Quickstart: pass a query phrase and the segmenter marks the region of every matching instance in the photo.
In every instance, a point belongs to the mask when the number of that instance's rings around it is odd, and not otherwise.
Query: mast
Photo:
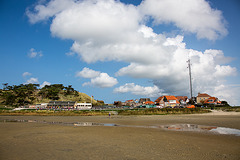
[[[188,64],[189,71],[190,85],[190,94],[192,100],[192,84],[191,71],[191,63],[189,58],[187,62]]]

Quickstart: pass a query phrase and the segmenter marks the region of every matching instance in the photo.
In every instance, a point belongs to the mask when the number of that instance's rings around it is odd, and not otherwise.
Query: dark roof
[[[147,101],[151,101],[150,98],[140,98],[139,103],[146,102]]]
[[[186,96],[176,96],[176,98],[180,101],[181,100],[185,101],[189,98]]]
[[[47,104],[50,106],[56,105],[60,106],[59,105],[65,106],[69,105],[73,105],[77,102],[73,101],[51,101]]]

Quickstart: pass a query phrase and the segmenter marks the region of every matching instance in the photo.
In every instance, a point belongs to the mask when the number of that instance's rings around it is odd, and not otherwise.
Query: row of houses
[[[132,100],[134,99],[130,100],[126,100],[125,102],[118,101],[114,101],[114,104],[113,105],[117,107],[127,106],[135,108],[135,107],[145,104],[149,104],[149,103],[153,104],[155,103],[151,101],[150,98],[141,98],[138,100],[139,99]]]
[[[153,106],[158,108],[167,107],[189,107],[189,108],[194,106],[188,106],[190,99],[186,96],[177,96],[169,95],[165,95],[157,98],[154,102],[152,101],[148,98],[142,98],[139,100],[128,100],[124,102],[115,101],[114,104],[119,106],[120,102],[122,106],[126,106],[125,105],[132,107],[145,106],[146,108],[153,107]],[[216,105],[221,103],[217,97],[213,97],[205,93],[198,93],[198,96],[193,98],[194,103],[199,105],[212,104]]]
[[[170,107],[177,106],[184,106],[186,107],[190,101],[190,99],[186,96],[162,96],[155,100],[155,104],[158,105],[165,107],[168,106],[172,106]],[[201,105],[208,105],[210,104],[217,105],[221,104],[221,102],[217,97],[213,97],[205,93],[198,93],[198,96],[193,98],[192,100],[194,104]]]
[[[165,95],[157,98],[154,102],[149,99],[151,98],[143,98],[132,100],[128,100],[124,102],[119,101],[115,101],[113,105],[115,107],[122,107],[126,106],[134,108],[139,107],[148,108],[157,107],[155,108],[172,107],[170,108],[179,107],[189,107],[188,104],[191,100],[186,96],[181,96]],[[29,106],[29,108],[40,109],[44,109],[63,110],[85,110],[92,109],[92,104],[90,103],[78,103],[74,101],[50,101],[49,103],[45,103]],[[215,104],[213,105],[221,104],[221,100],[220,102],[217,97],[213,97],[205,93],[198,93],[198,96],[193,99],[194,103],[199,105],[210,104]]]

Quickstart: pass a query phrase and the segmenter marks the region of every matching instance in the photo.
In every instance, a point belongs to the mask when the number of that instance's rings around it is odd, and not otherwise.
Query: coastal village
[[[221,101],[216,97],[213,97],[206,93],[198,93],[198,96],[191,99],[186,96],[180,96],[166,95],[158,97],[155,101],[151,101],[151,99],[149,98],[144,98],[127,100],[124,102],[118,101],[114,101],[114,103],[112,104],[104,104],[104,102],[105,101],[98,101],[98,102],[103,104],[104,105],[99,106],[93,106],[92,103],[86,102],[82,103],[78,103],[75,101],[51,101],[48,103],[44,103],[33,105],[27,106],[24,108],[35,109],[40,109],[61,110],[85,110],[96,109],[117,108],[131,108],[129,109],[138,108],[194,108],[197,106],[203,107],[209,105],[221,105]],[[18,109],[17,107],[16,110]]]

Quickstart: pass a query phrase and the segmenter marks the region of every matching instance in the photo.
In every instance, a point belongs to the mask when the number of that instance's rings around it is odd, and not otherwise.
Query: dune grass
[[[0,115],[27,115],[52,116],[107,116],[111,110],[74,110],[64,111],[44,110],[39,110],[31,109],[14,111],[12,110],[6,110],[2,109],[1,111],[0,109]],[[190,108],[192,109],[184,108],[176,109],[166,108],[160,109],[154,108],[150,108],[152,109],[135,109],[117,110],[113,110],[119,115],[160,115],[179,114],[191,114],[202,113],[206,113],[210,112],[209,110],[198,108]]]

